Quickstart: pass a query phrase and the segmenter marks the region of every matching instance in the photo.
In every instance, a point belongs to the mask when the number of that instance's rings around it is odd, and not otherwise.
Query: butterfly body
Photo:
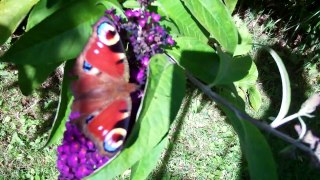
[[[111,158],[117,154],[121,149],[127,135],[127,131],[130,117],[131,107],[131,102],[130,93],[136,90],[136,85],[128,82],[129,78],[129,70],[125,52],[118,33],[115,27],[111,21],[104,17],[99,20],[93,28],[93,33],[83,51],[77,59],[72,72],[73,75],[77,76],[76,80],[72,82],[72,88],[74,99],[72,106],[72,113],[76,113],[77,117],[73,120],[87,137],[91,139],[98,148],[101,154],[106,155]]]

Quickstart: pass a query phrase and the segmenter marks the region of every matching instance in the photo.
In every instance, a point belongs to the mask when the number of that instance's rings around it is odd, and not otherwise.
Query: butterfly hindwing
[[[127,130],[129,123],[131,107],[131,103],[129,98],[127,99],[120,99],[113,101],[109,104],[102,110],[98,112],[91,114],[84,119],[87,126],[86,130],[88,130],[83,132],[89,135],[94,141],[99,142],[98,147],[103,150],[102,152],[110,157],[114,156],[122,146],[127,134]]]

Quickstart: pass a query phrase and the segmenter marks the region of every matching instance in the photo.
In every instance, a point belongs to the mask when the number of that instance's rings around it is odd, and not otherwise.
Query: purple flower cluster
[[[146,68],[148,67],[149,61],[152,56],[157,53],[162,53],[165,46],[174,45],[174,41],[172,38],[159,24],[161,17],[160,15],[153,12],[138,10],[128,10],[124,13],[128,19],[127,23],[121,23],[121,29],[125,29],[129,35],[129,40],[136,58],[140,63],[139,71],[137,74],[138,83],[142,85],[145,81],[145,76]]]
[[[58,158],[57,163],[57,167],[60,173],[58,179],[62,180],[77,179],[81,179],[90,174],[95,170],[104,164],[109,160],[107,156],[101,156],[98,151],[95,147],[92,141],[86,138],[77,127],[69,122],[66,122],[66,130],[64,133],[64,138],[62,144],[57,148]]]
[[[116,10],[112,9],[106,11],[106,14],[110,16],[114,21],[115,25],[120,29],[125,31],[128,35],[128,39],[133,50],[137,63],[134,65],[137,66],[137,70],[133,69],[131,76],[134,76],[134,78],[138,84],[144,84],[146,77],[146,70],[148,66],[150,58],[155,54],[163,52],[163,48],[167,46],[171,46],[175,43],[171,36],[167,33],[165,29],[160,26],[159,22],[162,17],[158,14],[144,10],[128,10],[124,12],[128,20],[126,22],[118,16],[114,15]],[[152,2],[147,0],[138,1],[141,5],[146,7],[146,5]]]

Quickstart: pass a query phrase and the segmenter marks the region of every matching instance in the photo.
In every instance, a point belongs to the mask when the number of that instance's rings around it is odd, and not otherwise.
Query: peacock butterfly
[[[120,151],[124,143],[127,133],[129,123],[131,108],[131,102],[130,93],[134,92],[137,88],[135,84],[129,83],[129,68],[124,49],[115,26],[107,17],[103,17],[94,25],[92,34],[84,49],[77,59],[72,72],[78,78],[71,84],[74,97],[72,107],[73,121],[87,137],[91,139],[99,150],[101,154],[112,158]]]

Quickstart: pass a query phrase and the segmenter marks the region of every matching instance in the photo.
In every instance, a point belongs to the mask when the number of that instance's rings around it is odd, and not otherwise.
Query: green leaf
[[[236,6],[237,2],[237,0],[223,0],[230,13],[231,14],[234,10]]]
[[[148,176],[156,166],[159,159],[163,150],[166,146],[168,143],[168,136],[167,136],[155,147],[154,147],[152,151],[148,154],[147,154],[131,168],[131,178],[132,180],[136,180],[147,179]]]
[[[227,8],[222,2],[221,0],[183,0],[183,1],[187,7],[204,28],[209,32],[211,36],[217,40],[227,52],[233,54],[234,51],[238,43],[238,37],[237,30],[231,16],[231,14]]]
[[[61,63],[53,63],[55,64],[39,65],[32,65],[26,64],[22,65],[18,65],[18,70],[19,72],[18,77],[18,81],[21,92],[25,95],[30,95],[32,91],[44,82],[47,78],[60,64]]]
[[[92,27],[91,27],[104,12],[103,6],[98,6],[95,4],[101,0],[82,0],[68,5],[68,6],[57,11],[22,36],[7,52],[1,59],[3,61],[9,61],[18,64],[51,64],[60,62],[74,58],[79,54],[92,31]]]
[[[105,9],[109,9],[113,8],[116,9],[116,15],[122,16],[121,17],[126,19],[126,15],[125,15],[121,5],[118,1],[119,0],[107,0],[109,1],[104,1],[98,2],[103,5],[104,5]]]
[[[251,66],[248,73],[245,77],[240,80],[236,82],[235,83],[236,86],[242,88],[240,89],[246,90],[253,86],[255,86],[256,83],[258,78],[258,71],[256,66],[254,62],[251,60],[252,61]],[[245,56],[248,58],[251,58],[247,56]]]
[[[54,122],[49,136],[47,142],[45,146],[48,146],[57,142],[62,139],[64,131],[65,131],[65,124],[68,119],[69,115],[71,111],[71,107],[73,98],[70,88],[71,84],[71,79],[68,72],[70,72],[73,66],[74,62],[75,61],[67,61],[64,68],[64,74],[61,91],[59,99],[59,103]]]
[[[248,89],[248,91],[249,101],[252,108],[256,111],[258,111],[261,106],[262,102],[261,94],[260,93],[258,89],[254,86],[253,86]]]
[[[150,153],[153,148],[161,141],[168,132],[170,125],[175,118],[180,106],[185,93],[185,77],[182,69],[168,61],[168,57],[161,55],[154,55],[151,59],[148,78],[145,95],[140,113],[132,131],[125,145],[125,147],[119,155],[107,165],[94,174],[88,177],[88,179],[111,179],[120,174],[132,166],[141,159],[142,159],[144,155]]]
[[[43,20],[47,17],[49,16],[69,3],[73,1],[74,0],[54,0],[56,1],[48,0],[41,0],[34,6],[29,16],[28,17],[28,22],[26,27],[26,31],[28,31]]]
[[[20,23],[30,10],[39,0],[22,0],[16,1],[18,0],[1,0],[0,3],[0,45],[1,45],[6,42],[6,41],[19,25]]]
[[[271,180],[278,179],[277,176],[277,172],[275,163],[272,154],[271,150],[266,140],[259,130],[253,125],[248,122],[244,122],[243,125],[245,133],[244,144],[244,151],[246,156],[247,162],[248,160],[249,171],[251,179]],[[239,121],[239,119],[234,119],[235,121]],[[261,174],[265,174],[262,177]],[[264,172],[269,172],[267,173]]]
[[[209,40],[196,23],[180,1],[178,0],[174,1],[170,0],[158,0],[156,3],[161,11],[165,13],[163,14],[169,19],[173,20],[174,22],[177,26],[180,31],[180,35],[187,36],[196,38],[201,41],[206,43]]]
[[[212,84],[212,86],[215,85],[220,85],[224,84],[224,85],[232,83],[236,81],[238,81],[245,77],[248,73],[249,75],[249,70],[253,62],[251,58],[248,56],[234,57],[234,58],[230,55],[221,51],[222,50],[218,49],[218,54],[220,58],[220,63],[217,76],[215,80]]]
[[[241,144],[244,144],[244,151],[246,158],[248,162],[249,170],[249,172],[251,179],[269,180],[273,180],[278,179],[277,176],[276,166],[273,157],[271,150],[266,140],[259,130],[253,125],[248,122],[243,121],[243,125],[244,131],[246,136],[242,138],[244,142]],[[233,121],[241,121],[238,119],[233,119]]]
[[[266,140],[259,130],[255,126],[248,122],[244,120],[237,118],[235,114],[228,109],[222,106],[223,111],[227,114],[227,116],[238,135],[240,140],[241,148],[248,162],[250,176],[250,180],[251,179],[273,180],[277,179],[277,175],[276,166],[272,154],[271,150]],[[224,91],[220,94],[223,96],[230,102],[237,106],[241,111],[244,111],[244,102],[237,96],[236,91],[234,86],[229,86],[228,89],[224,87]]]
[[[122,4],[124,8],[131,9],[140,8],[140,4],[135,0],[128,0],[126,1]]]
[[[244,55],[248,53],[249,53],[252,48],[252,40],[251,35],[245,23],[237,16],[235,16],[236,22],[237,25],[240,38],[240,44],[238,44],[233,55],[233,56]]]
[[[246,100],[246,95],[244,94],[248,94],[250,104],[252,108],[256,111],[260,108],[262,102],[261,101],[261,95],[256,86],[257,81],[258,77],[258,71],[256,66],[254,62],[252,62],[251,67],[248,74],[243,78],[235,83],[236,88],[237,86],[238,93],[243,93],[241,96],[243,100]]]
[[[195,76],[205,82],[209,83],[213,82],[217,75],[219,64],[219,60],[218,62],[219,57],[217,55],[211,47],[205,43],[195,38],[189,37],[179,37],[175,39],[177,45],[172,49],[168,49],[167,52],[177,60],[180,66],[181,66],[190,72]]]
[[[177,37],[181,36],[179,28],[177,27],[175,23],[169,20],[164,19],[160,21],[159,24],[167,30],[169,34],[173,37]]]

